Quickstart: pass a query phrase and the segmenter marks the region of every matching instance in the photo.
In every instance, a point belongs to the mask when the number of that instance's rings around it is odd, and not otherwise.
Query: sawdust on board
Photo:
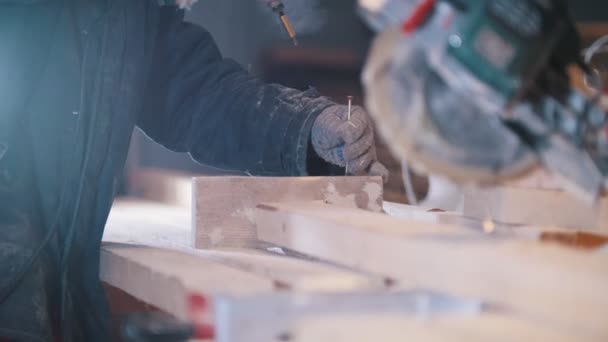
[[[380,199],[383,191],[383,186],[377,183],[369,182],[364,185],[363,191],[368,194],[368,200],[367,209],[373,211],[379,212],[382,211],[382,205],[381,201],[377,201],[379,197]]]
[[[357,194],[352,194],[344,195],[340,194],[334,183],[329,183],[326,188],[324,194],[324,202],[345,207],[358,208],[360,204],[363,209],[379,212],[382,211],[382,202],[377,200],[381,197],[383,189],[381,184],[371,182],[367,182],[363,187],[361,192],[367,194],[367,203],[357,203]]]
[[[342,206],[355,208],[357,207],[356,200],[356,195],[354,194],[345,195],[341,195],[338,191],[334,183],[329,183],[324,193],[324,200],[328,203]]]

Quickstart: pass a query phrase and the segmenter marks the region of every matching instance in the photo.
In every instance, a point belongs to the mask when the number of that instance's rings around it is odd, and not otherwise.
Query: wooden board
[[[279,289],[308,292],[332,292],[378,290],[385,290],[389,286],[383,277],[370,275],[343,269],[318,262],[311,261],[261,252],[256,250],[238,249],[229,249],[225,250],[201,251],[199,253],[209,259],[230,267],[273,280]]]
[[[421,223],[434,223],[454,225],[465,227],[479,231],[483,231],[491,228],[504,235],[510,237],[533,241],[556,243],[574,248],[578,248],[592,250],[608,247],[608,234],[602,234],[601,232],[583,231],[579,230],[554,227],[532,226],[517,224],[507,224],[495,221],[490,221],[484,220],[474,217],[468,217],[456,212],[452,212],[428,210],[423,208],[396,203],[384,202],[384,211],[389,215],[396,218],[412,220]]]
[[[550,227],[554,227],[608,231],[608,198],[601,198],[598,204],[594,207],[565,191],[528,188],[509,186],[502,187],[469,189],[465,194],[464,214],[482,219],[491,218],[496,221]]]
[[[466,342],[512,342],[529,341],[542,342],[591,341],[583,336],[569,333],[563,329],[502,315],[492,314],[485,314],[478,317],[441,317],[430,319],[405,319],[396,315],[383,315],[380,319],[376,316],[360,315],[352,315],[344,317],[323,317],[310,319],[299,323],[294,329],[292,334],[294,342],[324,341],[339,342],[375,342],[379,341],[388,342],[420,341],[431,342],[459,341]]]
[[[242,249],[218,250],[201,250],[193,248],[190,239],[190,215],[187,209],[159,203],[128,199],[118,200],[114,205],[107,222],[103,241],[107,242],[154,247],[184,253],[185,257],[196,256],[206,262],[211,262],[262,277],[275,284],[278,288],[305,291],[334,291],[376,289],[386,288],[384,279],[342,269],[329,265],[265,252],[260,250]],[[200,272],[206,272],[203,267]]]
[[[472,236],[457,227],[447,227],[442,233],[441,226],[409,222],[381,215],[350,209],[339,209],[312,203],[260,205],[255,213],[259,236],[262,240],[293,249],[297,251],[353,267],[378,272],[395,278],[409,286],[426,288],[450,293],[454,295],[482,299],[519,310],[535,318],[556,323],[597,337],[608,338],[608,326],[604,323],[608,313],[608,293],[605,289],[608,282],[608,266],[602,258],[597,258],[591,253],[531,242],[497,239],[482,235]]]
[[[275,288],[275,284],[270,279],[261,277],[191,255],[172,250],[153,247],[116,244],[105,244],[102,248],[101,254],[100,275],[101,280],[141,300],[181,319],[187,318],[186,300],[190,294],[199,294],[209,296],[222,294],[243,295],[272,292]]]
[[[423,207],[385,201],[383,205],[384,211],[388,215],[395,218],[420,221],[427,223],[445,223],[449,224],[453,220],[450,218],[465,218],[463,215],[455,211],[446,211],[438,209],[431,209]]]
[[[254,222],[255,205],[264,202],[299,200],[324,201],[335,205],[356,207],[373,211],[382,211],[382,180],[378,177],[199,177],[194,179],[194,221],[195,247],[200,248],[237,247],[245,247],[253,245],[256,239],[256,234]]]

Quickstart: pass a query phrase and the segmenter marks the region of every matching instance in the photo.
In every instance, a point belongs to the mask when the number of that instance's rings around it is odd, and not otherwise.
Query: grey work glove
[[[350,122],[348,119],[348,107],[343,105],[334,105],[326,109],[321,113],[313,124],[311,137],[314,150],[321,158],[330,163],[346,168],[348,173],[354,175],[364,175],[381,176],[386,183],[388,177],[388,171],[377,159],[374,137],[374,129],[370,118],[363,108],[356,106],[352,107]]]

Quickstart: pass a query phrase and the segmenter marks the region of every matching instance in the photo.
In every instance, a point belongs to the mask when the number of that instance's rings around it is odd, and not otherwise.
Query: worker
[[[108,341],[108,309],[99,279],[100,246],[104,227],[125,161],[132,131],[137,126],[152,139],[173,151],[189,153],[199,163],[266,176],[301,176],[323,172],[329,164],[345,167],[354,175],[374,174],[386,177],[387,171],[376,159],[372,123],[363,109],[355,106],[349,120],[347,107],[333,102],[312,90],[302,92],[277,85],[264,84],[252,77],[233,61],[222,57],[209,33],[202,28],[183,21],[183,11],[168,1],[138,0],[0,0],[0,232],[0,337],[16,341]]]

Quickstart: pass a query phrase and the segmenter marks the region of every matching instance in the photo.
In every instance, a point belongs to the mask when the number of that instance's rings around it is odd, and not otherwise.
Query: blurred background
[[[282,29],[276,17],[257,0],[200,0],[187,15],[187,20],[199,24],[211,32],[225,57],[234,59],[253,74],[267,82],[280,83],[294,88],[305,89],[311,86],[316,88],[324,95],[344,103],[349,95],[355,96],[355,103],[362,105],[362,94],[360,75],[373,34],[358,17],[355,10],[355,0],[297,0],[285,1],[287,13],[292,19],[299,37],[300,47],[294,47]],[[132,142],[127,172],[132,174],[142,167],[160,168],[195,174],[239,174],[226,170],[221,170],[194,163],[188,155],[173,153],[156,144],[137,131]],[[586,24],[583,33],[584,39],[589,42],[608,31],[608,0],[570,0],[570,4],[573,15],[578,22]],[[385,189],[385,200],[406,203],[399,163],[392,157],[382,141],[378,141],[378,158],[391,170],[391,178]],[[427,186],[426,178],[414,176],[413,183],[419,198],[424,196]],[[131,188],[127,182],[126,189]]]

